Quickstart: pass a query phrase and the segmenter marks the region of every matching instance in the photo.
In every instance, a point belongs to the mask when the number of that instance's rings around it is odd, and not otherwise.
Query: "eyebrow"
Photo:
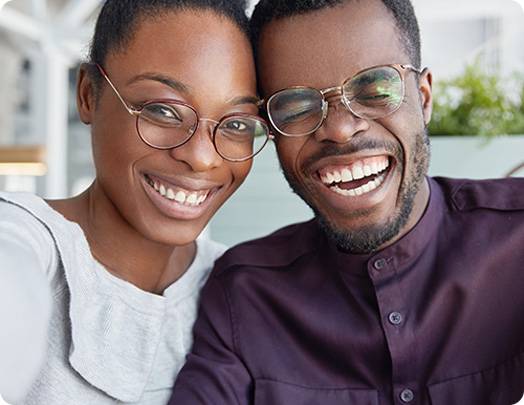
[[[161,74],[155,73],[143,73],[131,79],[127,84],[129,85],[139,81],[148,80],[156,81],[168,86],[177,91],[184,93],[189,93],[190,87],[181,82]]]
[[[230,102],[230,104],[234,105],[249,104],[254,104],[258,106],[261,100],[260,98],[253,96],[242,96],[234,98]]]
[[[134,77],[128,81],[127,85],[129,85],[141,81],[145,80],[149,80],[156,81],[168,86],[177,91],[187,94],[190,92],[190,86],[187,85],[179,81],[164,75],[156,73],[144,73]],[[229,103],[233,105],[254,104],[258,106],[261,100],[257,97],[253,96],[242,96],[232,99]]]

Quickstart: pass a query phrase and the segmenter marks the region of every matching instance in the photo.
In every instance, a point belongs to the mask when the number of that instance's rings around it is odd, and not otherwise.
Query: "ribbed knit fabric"
[[[110,274],[92,256],[86,239],[79,225],[67,220],[38,197],[30,194],[0,193],[0,232],[3,242],[0,248],[0,257],[15,251],[12,247],[24,244],[38,256],[41,269],[35,269],[35,278],[38,271],[43,271],[51,286],[54,307],[52,312],[45,362],[36,381],[21,404],[40,405],[68,405],[129,403],[154,405],[167,403],[175,377],[182,366],[192,341],[191,328],[196,316],[199,291],[206,279],[215,259],[223,253],[225,247],[207,239],[197,240],[197,256],[187,272],[160,296],[143,291],[133,285]],[[23,266],[24,256],[15,261]]]

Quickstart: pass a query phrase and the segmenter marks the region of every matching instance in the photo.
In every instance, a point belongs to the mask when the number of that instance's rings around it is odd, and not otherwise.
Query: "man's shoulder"
[[[462,211],[469,211],[483,209],[502,211],[520,211],[524,212],[524,178],[512,178],[480,180],[462,179],[456,179],[437,177],[432,180],[437,182],[442,190],[446,200],[453,210]]]
[[[264,267],[268,268],[285,266],[293,262],[299,258],[315,249],[316,243],[321,236],[321,232],[315,220],[313,219],[306,222],[293,224],[280,229],[269,235],[261,238],[242,243],[228,250],[216,263],[214,275],[221,274],[224,270],[236,267]]]

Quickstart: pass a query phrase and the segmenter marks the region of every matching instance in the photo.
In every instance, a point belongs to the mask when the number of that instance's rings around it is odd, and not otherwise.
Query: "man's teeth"
[[[181,190],[176,191],[156,181],[148,179],[148,183],[162,196],[172,201],[176,201],[177,203],[186,205],[191,206],[197,206],[202,204],[207,198],[209,194],[209,190],[204,192],[188,192]]]
[[[357,188],[345,190],[340,188],[336,185],[329,188],[340,195],[353,197],[362,195],[372,191],[379,187],[384,181],[387,173],[383,173],[375,179],[370,181],[367,183]]]
[[[378,162],[374,161],[368,164],[364,164],[358,163],[340,170],[332,170],[321,177],[322,183],[329,185],[333,183],[337,183],[363,179],[365,177],[375,175],[385,170],[389,167],[389,159],[384,159]]]
[[[385,158],[379,161],[374,160],[373,162],[365,164],[357,163],[340,170],[333,170],[320,177],[322,182],[327,185],[331,185],[333,183],[347,182],[361,179],[368,176],[377,175],[389,167],[389,160]]]
[[[359,196],[374,190],[382,184],[386,175],[385,171],[390,165],[388,157],[381,157],[363,160],[352,164],[346,167],[337,169],[333,168],[321,174],[321,181],[328,186],[333,191],[345,196]],[[336,184],[341,183],[345,183],[366,178],[372,176],[377,176],[364,184],[353,189],[343,189]]]

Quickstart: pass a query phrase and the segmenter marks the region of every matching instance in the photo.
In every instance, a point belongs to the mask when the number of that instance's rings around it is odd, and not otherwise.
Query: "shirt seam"
[[[235,316],[233,312],[232,298],[229,292],[225,287],[221,281],[223,281],[219,279],[217,280],[226,300],[227,309],[231,331],[232,347],[235,353],[237,355],[239,351],[238,338],[238,332],[236,327]]]
[[[349,390],[356,391],[369,391],[376,392],[379,390],[372,388],[368,388],[346,387],[332,387],[328,386],[326,387],[312,386],[308,386],[300,384],[294,383],[289,382],[273,378],[261,377],[255,377],[255,380],[259,381],[263,381],[274,382],[296,387],[305,389],[314,390],[337,391],[345,391]]]
[[[235,323],[235,316],[233,312],[232,298],[231,297],[229,291],[223,284],[221,279],[217,277],[217,281],[221,290],[226,300],[227,311],[229,316],[229,320],[231,331],[232,347],[234,355],[240,358],[238,355],[239,351],[238,338],[238,332]],[[240,405],[241,403],[235,390],[232,390],[233,394],[234,394],[237,404]]]
[[[449,382],[463,378],[485,373],[496,369],[502,366],[506,366],[515,361],[521,360],[520,357],[524,357],[524,350],[503,361],[494,365],[480,370],[475,372],[469,373],[464,374],[446,379],[429,384],[429,386],[433,386]]]

